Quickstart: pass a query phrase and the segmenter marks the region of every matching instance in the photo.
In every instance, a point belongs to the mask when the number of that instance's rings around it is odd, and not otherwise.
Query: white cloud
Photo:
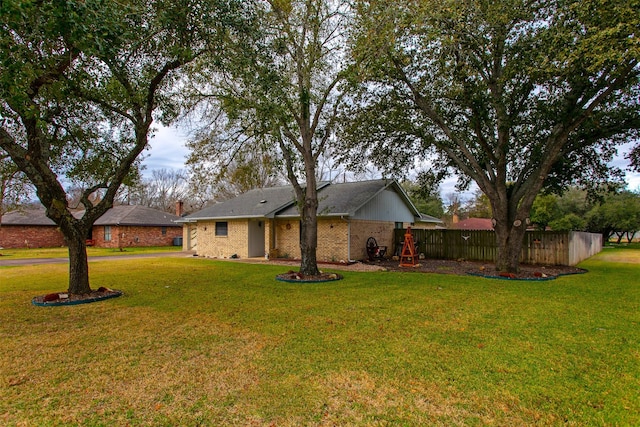
[[[640,173],[627,170],[629,162],[624,156],[629,153],[633,147],[639,143],[639,141],[633,141],[623,145],[618,148],[618,154],[614,158],[611,163],[612,165],[620,168],[625,170],[625,180],[627,183],[627,189],[634,191],[640,191]]]
[[[145,153],[145,158],[142,163],[146,168],[143,174],[147,174],[154,169],[184,169],[188,149],[184,146],[188,138],[186,132],[174,127],[165,127],[159,126],[149,144],[149,148]]]
[[[625,176],[625,181],[628,183],[627,188],[632,191],[636,191],[640,192],[640,173],[634,172],[627,172]]]

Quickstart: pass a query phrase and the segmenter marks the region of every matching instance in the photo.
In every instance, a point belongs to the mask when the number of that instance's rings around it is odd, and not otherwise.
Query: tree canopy
[[[0,116],[3,124],[0,130],[0,146],[33,184],[47,214],[61,229],[69,245],[70,265],[69,293],[85,293],[90,292],[85,242],[94,221],[110,208],[120,186],[136,168],[140,155],[147,146],[154,119],[170,120],[177,111],[172,93],[178,75],[175,71],[204,52],[214,50],[218,52],[228,29],[233,28],[241,15],[236,11],[243,2],[194,0],[187,4],[158,1],[21,1],[7,0],[0,3]],[[71,213],[64,187],[68,182],[83,189],[80,200],[85,214],[78,219]],[[97,191],[102,192],[98,202],[94,204],[92,196]]]
[[[636,145],[631,149],[631,150],[626,156],[626,158],[630,161],[630,165],[631,169],[635,171],[640,172],[640,143]]]
[[[601,233],[607,241],[615,234],[618,238],[618,244],[625,235],[630,241],[640,229],[640,194],[629,191],[621,191],[619,192],[610,194],[605,197],[602,203],[595,206],[586,215],[587,226],[590,231]]]
[[[531,206],[542,188],[561,190],[571,183],[597,183],[610,179],[611,171],[607,164],[617,144],[637,135],[640,119],[638,78],[640,51],[637,34],[640,17],[640,2],[611,2],[603,0],[573,1],[524,1],[520,0],[472,1],[360,1],[352,45],[354,60],[353,82],[358,91],[345,114],[345,138],[355,151],[367,153],[382,167],[392,170],[414,162],[416,157],[432,160],[434,176],[441,177],[452,169],[461,175],[464,185],[473,180],[490,200],[499,251],[497,268],[517,271],[519,254]]]
[[[337,86],[342,81],[349,7],[347,1],[309,0],[298,1],[278,1],[254,2],[258,15],[252,31],[237,39],[235,53],[224,60],[224,72],[215,71],[201,74],[209,93],[203,93],[201,81],[195,81],[195,97],[212,101],[214,108],[209,110],[212,125],[197,143],[198,152],[209,151],[209,156],[191,156],[193,164],[228,165],[235,157],[246,158],[248,152],[263,153],[286,170],[286,175],[294,189],[301,216],[301,273],[309,275],[318,275],[316,257],[317,235],[317,212],[316,171],[318,159],[333,140],[338,108],[343,98]]]
[[[405,190],[420,213],[423,213],[437,218],[442,219],[444,215],[444,209],[442,200],[439,193],[439,188],[435,187],[420,185],[419,182],[404,181],[402,184],[403,189]]]
[[[117,197],[117,201],[124,204],[132,204],[150,207],[162,211],[172,213],[176,213],[176,202],[183,202],[187,207],[192,204],[187,175],[184,171],[163,168],[151,170],[149,176],[141,178],[131,185],[123,186]]]

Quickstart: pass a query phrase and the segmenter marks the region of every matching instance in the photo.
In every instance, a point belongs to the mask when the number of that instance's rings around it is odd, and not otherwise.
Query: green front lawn
[[[4,425],[275,425],[279,426],[328,425],[640,425],[640,263],[601,261],[597,257],[581,265],[591,272],[544,282],[518,282],[446,275],[407,273],[344,273],[345,280],[326,284],[289,284],[273,280],[284,267],[186,258],[164,258],[91,263],[92,287],[106,286],[125,290],[124,297],[92,304],[70,307],[44,308],[30,305],[30,297],[67,288],[67,266],[59,265],[0,269],[0,422]]]
[[[21,249],[0,249],[0,259],[16,259],[21,258],[25,259],[44,258],[68,258],[68,247],[59,247],[57,248],[43,248]],[[107,248],[87,247],[87,254],[89,257],[100,256],[130,255],[135,254],[159,253],[168,252],[177,252],[183,249],[178,246],[163,246],[159,247],[128,247],[121,250],[118,248]]]

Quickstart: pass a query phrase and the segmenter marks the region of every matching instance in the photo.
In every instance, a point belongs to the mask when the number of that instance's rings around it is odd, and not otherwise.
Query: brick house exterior
[[[139,205],[118,205],[109,210],[95,222],[90,239],[94,241],[96,247],[106,247],[110,248],[148,246],[172,246],[175,238],[182,237],[182,225],[175,222],[180,218],[175,215]]]
[[[235,256],[242,258],[267,256],[299,259],[300,219],[291,187],[275,187],[254,190],[222,203],[216,204],[183,218],[183,250],[194,250],[201,256],[216,258],[227,258]],[[318,236],[317,257],[318,261],[346,261],[366,258],[366,242],[369,237],[375,237],[379,245],[393,247],[393,229],[419,223],[421,228],[432,228],[442,223],[439,219],[420,214],[397,182],[381,180],[337,184],[321,183],[318,188],[319,207],[318,212]]]
[[[182,225],[175,222],[179,217],[171,214],[140,206],[119,205],[112,208],[96,221],[93,227],[91,235],[87,236],[92,245],[99,247],[170,246],[174,244],[174,238],[182,236]],[[46,216],[44,207],[22,211],[16,211],[6,214],[1,218],[0,233],[0,247],[7,248],[34,248],[67,246],[64,237],[54,222]],[[79,212],[75,215],[81,216],[83,212]]]
[[[22,211],[13,211],[6,214],[0,218],[0,248],[30,248],[59,247],[66,246],[65,240],[61,232],[52,220],[46,217],[44,208],[24,210]]]
[[[24,225],[2,224],[0,227],[0,248],[30,248],[59,247],[66,246],[65,240],[59,229],[54,225]]]

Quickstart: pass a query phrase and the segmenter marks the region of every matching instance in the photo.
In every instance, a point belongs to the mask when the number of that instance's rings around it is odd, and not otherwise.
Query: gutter
[[[331,213],[329,214],[319,214],[318,213],[317,218],[339,218],[344,219],[345,216],[348,217],[352,215],[351,213]],[[292,214],[290,215],[277,215],[276,214],[275,219],[291,219],[300,218],[300,214]]]
[[[184,218],[182,219],[175,220],[172,222],[181,224],[188,223],[194,223],[198,221],[196,219],[192,219]]]
[[[177,220],[174,220],[174,222],[179,223],[193,223],[199,221],[223,221],[227,220],[248,219],[266,219],[266,217],[262,215],[252,215],[250,216],[234,216],[212,217],[195,217],[185,218]]]

